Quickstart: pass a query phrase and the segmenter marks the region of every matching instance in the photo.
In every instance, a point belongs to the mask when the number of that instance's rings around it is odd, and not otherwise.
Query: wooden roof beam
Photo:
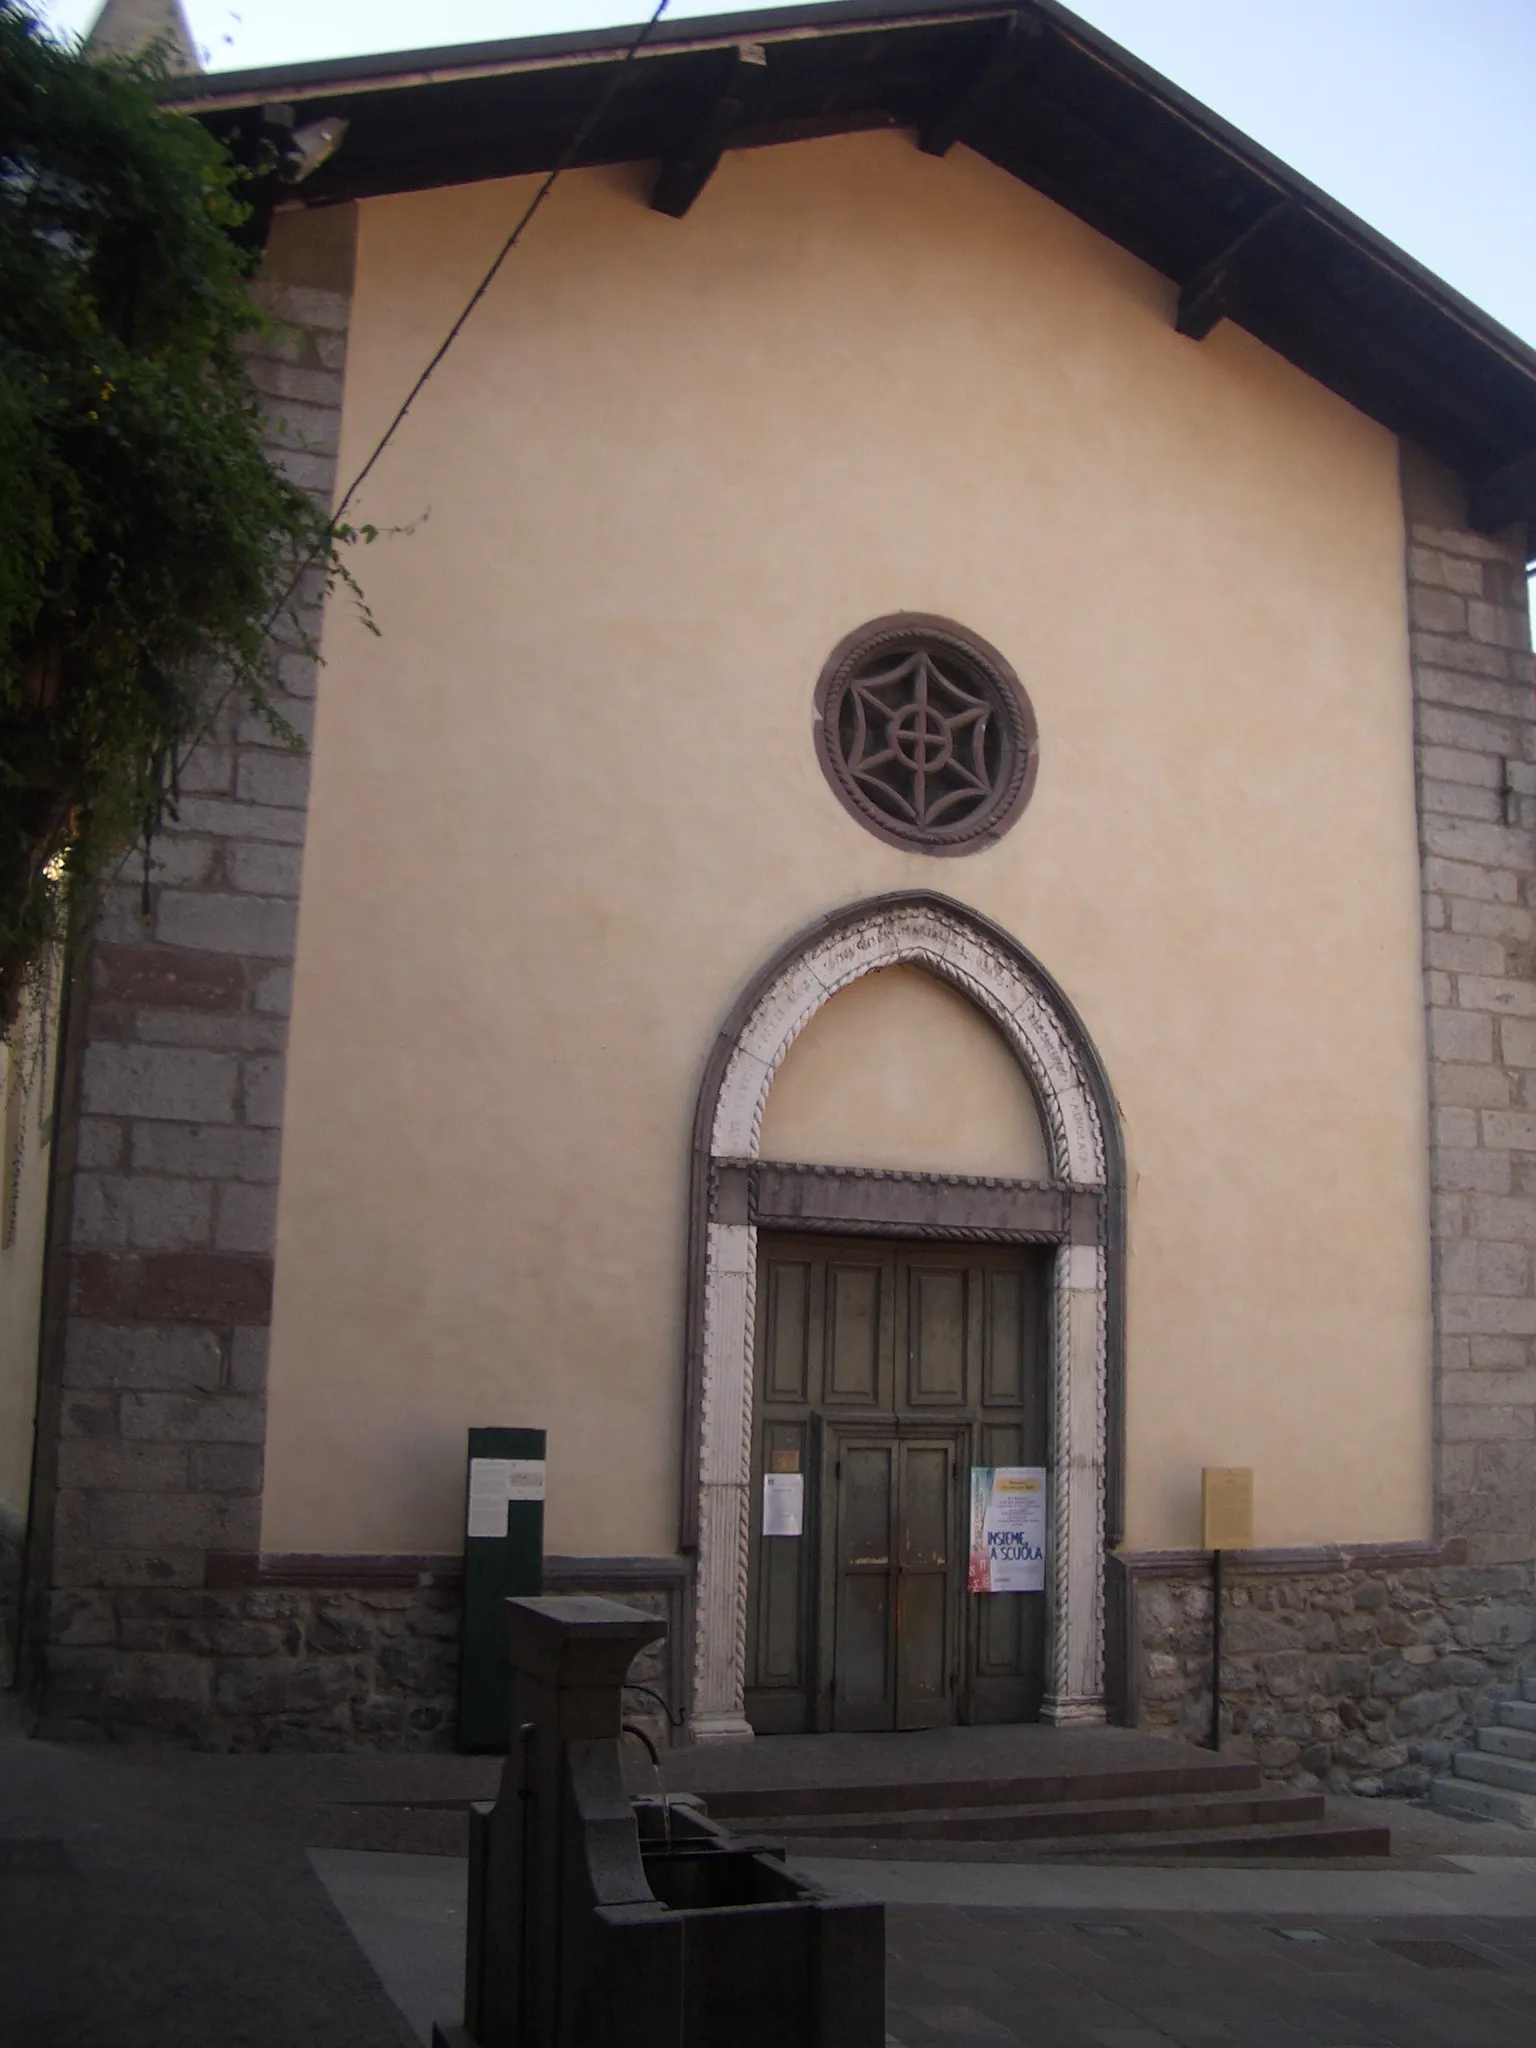
[[[1228,246],[1202,268],[1181,288],[1176,319],[1176,332],[1202,342],[1230,310],[1230,290],[1235,266],[1240,256],[1271,223],[1287,210],[1288,202],[1282,199],[1268,208],[1245,228]]]
[[[1515,460],[1473,481],[1469,490],[1469,524],[1479,532],[1494,533],[1518,522],[1526,522],[1529,528],[1528,556],[1536,549],[1536,448]]]
[[[1006,17],[999,33],[992,38],[977,67],[919,130],[918,145],[923,152],[941,158],[960,140],[977,116],[1022,70],[1032,49],[1042,39],[1042,25],[1033,15],[1015,13]]]
[[[674,218],[683,218],[711,178],[734,132],[739,128],[767,78],[767,54],[762,43],[747,42],[732,50],[720,85],[685,142],[662,160],[650,202],[652,209]]]

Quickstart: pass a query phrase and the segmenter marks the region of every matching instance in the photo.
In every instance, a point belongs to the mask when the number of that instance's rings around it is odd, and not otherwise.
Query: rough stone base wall
[[[458,1656],[459,1600],[453,1589],[341,1591],[260,1587],[224,1590],[170,1588],[63,1592],[55,1594],[46,1735],[128,1740],[147,1734],[214,1751],[439,1748],[451,1745]]]
[[[1536,1643],[1531,1569],[1526,1565],[1353,1568],[1247,1576],[1227,1570],[1223,1606],[1223,1751],[1257,1760],[1269,1777],[1335,1792],[1421,1795],[1477,1723],[1492,1719],[1495,1702],[1516,1694],[1520,1670]],[[1209,1737],[1211,1707],[1212,1604],[1207,1570],[1143,1580],[1134,1600],[1138,1726],[1203,1742]]]
[[[461,1600],[450,1561],[431,1585],[362,1588],[280,1585],[66,1589],[52,1594],[49,1694],[41,1732],[56,1739],[166,1740],[212,1751],[443,1749],[455,1742]],[[659,1568],[581,1572],[579,1560],[548,1560],[547,1591],[602,1593],[667,1621],[669,1637],[641,1654],[631,1677],[669,1703],[677,1701],[684,1571],[662,1560]],[[627,1695],[624,1718],[643,1727],[658,1750],[674,1739],[666,1709],[642,1692]]]

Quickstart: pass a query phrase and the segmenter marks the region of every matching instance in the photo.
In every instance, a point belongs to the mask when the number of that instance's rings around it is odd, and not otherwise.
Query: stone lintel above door
[[[1102,1226],[1102,1197],[1059,1184],[866,1168],[728,1159],[712,1163],[711,1216],[718,1223],[749,1223],[766,1228],[921,1239],[1011,1243],[1099,1243]]]

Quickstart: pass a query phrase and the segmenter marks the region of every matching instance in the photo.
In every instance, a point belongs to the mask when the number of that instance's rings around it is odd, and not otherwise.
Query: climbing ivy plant
[[[197,123],[162,106],[166,74],[159,58],[94,62],[49,40],[15,0],[0,0],[0,1035],[13,1027],[28,983],[113,865],[175,809],[177,764],[197,737],[212,701],[232,689],[268,712],[269,629],[304,566],[349,582],[341,551],[356,535],[340,527],[263,452],[261,414],[240,345],[261,323],[249,297],[244,173]]]

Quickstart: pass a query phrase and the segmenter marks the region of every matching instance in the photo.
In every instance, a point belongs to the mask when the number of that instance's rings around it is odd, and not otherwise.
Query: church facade
[[[1231,1736],[1274,1770],[1367,1787],[1421,1787],[1536,1639],[1536,741],[1524,569],[1536,495],[1536,356],[1065,13],[836,8],[673,27],[632,60],[606,35],[189,83],[186,107],[233,138],[340,120],[342,140],[271,212],[256,371],[285,460],[322,494],[356,477],[596,92],[607,108],[348,508],[381,534],[357,559],[369,611],[317,592],[273,661],[279,706],[310,740],[301,756],[233,709],[191,763],[145,907],[126,889],[81,957],[63,1049],[30,1567],[34,1665],[51,1727],[154,1726],[215,1746],[434,1742],[449,1738],[468,1426],[545,1428],[550,1586],[624,1592],[670,1618],[663,1684],[695,1740],[1027,1718],[1204,1730],[1212,1676],[1202,1468],[1253,1470],[1254,1546],[1231,1562],[1225,1680]],[[984,1592],[970,1556],[976,1473],[1039,1475],[1038,1583]]]

